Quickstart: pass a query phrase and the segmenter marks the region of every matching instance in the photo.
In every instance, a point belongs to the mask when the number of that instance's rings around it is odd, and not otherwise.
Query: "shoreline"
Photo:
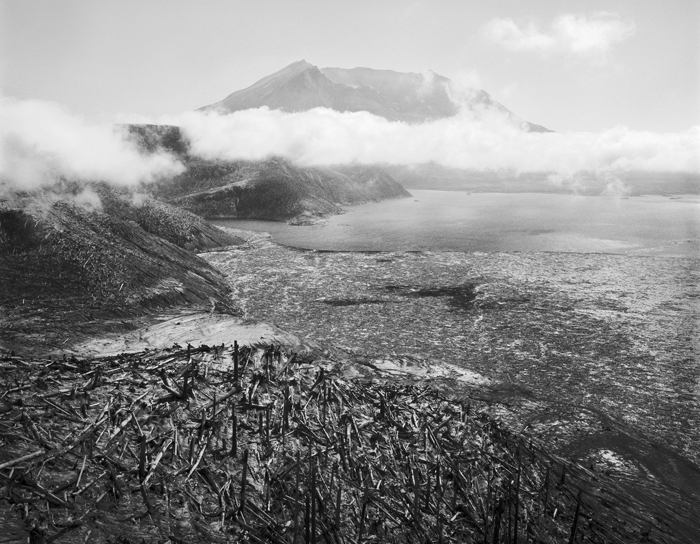
[[[636,254],[620,252],[615,252],[553,251],[467,251],[445,250],[363,250],[341,249],[325,249],[309,248],[285,243],[275,240],[274,234],[266,231],[254,231],[217,225],[218,228],[222,228],[234,233],[253,233],[269,235],[271,242],[280,247],[293,251],[299,251],[323,254],[357,254],[374,255],[402,253],[409,254],[428,254],[452,253],[468,255],[486,255],[491,254],[496,255],[500,254],[525,255],[555,255],[562,254],[588,256],[616,256],[633,258],[668,259],[683,259],[700,261],[700,256],[665,254]],[[220,252],[225,250],[214,249],[205,253]],[[235,220],[226,220],[232,222]]]

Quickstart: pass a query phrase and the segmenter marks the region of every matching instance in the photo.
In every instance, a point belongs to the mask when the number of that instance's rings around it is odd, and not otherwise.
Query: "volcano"
[[[471,89],[465,93],[459,93],[450,79],[433,72],[423,73],[407,73],[358,67],[353,69],[333,68],[319,68],[302,59],[264,78],[246,88],[234,92],[219,102],[200,108],[200,111],[211,111],[224,114],[247,109],[264,107],[289,112],[299,112],[321,107],[341,112],[358,112],[365,111],[392,121],[419,123],[456,116],[462,106],[473,110],[494,110],[505,115],[524,130],[531,132],[551,132],[549,129],[522,119],[495,100],[483,89]]]

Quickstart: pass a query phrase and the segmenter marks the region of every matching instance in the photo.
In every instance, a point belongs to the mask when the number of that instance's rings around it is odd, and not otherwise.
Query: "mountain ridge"
[[[449,78],[431,71],[426,74],[375,69],[360,67],[348,69],[334,67],[320,68],[301,59],[245,88],[231,93],[221,101],[199,108],[198,111],[226,114],[242,110],[266,106],[270,108],[291,112],[301,112],[317,107],[323,107],[343,112],[366,111],[393,121],[418,123],[455,116],[461,107],[492,109],[504,115],[524,130],[531,132],[552,132],[543,126],[524,120],[493,99],[487,92],[481,89],[473,89],[469,97],[460,103],[453,99],[454,89]]]

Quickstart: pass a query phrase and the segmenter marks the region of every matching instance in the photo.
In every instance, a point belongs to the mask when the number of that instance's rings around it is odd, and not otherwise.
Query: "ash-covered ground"
[[[473,398],[490,403],[492,412],[521,431],[543,439],[561,453],[610,472],[655,494],[675,489],[676,499],[698,509],[700,482],[700,264],[696,259],[562,253],[344,253],[305,251],[279,246],[262,235],[230,251],[206,254],[205,259],[228,276],[234,299],[251,319],[265,320],[305,338],[320,340],[344,348],[348,354],[392,365],[418,359],[455,363],[488,379],[490,385],[473,389]]]
[[[698,534],[693,521],[700,516],[700,470],[698,466],[698,287],[699,263],[692,259],[549,253],[340,253],[299,250],[272,243],[269,236],[232,230],[222,235],[237,244],[185,260],[170,259],[161,274],[172,275],[191,262],[213,277],[217,298],[205,310],[170,297],[158,312],[128,312],[113,299],[87,290],[91,305],[72,292],[51,290],[72,268],[60,268],[56,281],[13,281],[2,317],[3,376],[4,474],[12,486],[5,488],[3,517],[21,536],[33,533],[82,542],[84,537],[113,542],[103,523],[111,507],[136,513],[135,532],[171,536],[169,501],[174,491],[161,485],[142,486],[143,503],[111,497],[98,450],[83,450],[53,412],[44,410],[42,397],[60,397],[65,415],[81,424],[104,405],[90,396],[99,394],[136,403],[147,396],[145,425],[158,410],[159,377],[178,404],[184,397],[167,380],[183,378],[174,368],[150,381],[140,378],[146,358],[202,366],[216,374],[229,359],[234,341],[266,351],[276,346],[302,354],[316,366],[328,363],[349,382],[372,388],[422,388],[509,431],[523,443],[536,444],[559,471],[564,461],[584,475],[594,514],[585,514],[587,521],[601,524],[603,539],[620,529],[624,542],[695,542]],[[209,424],[206,413],[198,434],[191,429],[198,406],[187,427],[191,454],[188,460],[172,450],[161,424],[127,438],[114,464],[120,470],[111,480],[125,483],[149,469],[163,475],[217,465],[216,455],[193,456]],[[13,279],[55,247],[46,244],[7,253],[24,268],[6,267]],[[84,466],[91,495],[76,487],[71,499],[51,496],[63,471],[79,482]],[[246,403],[228,396],[231,383],[226,374],[211,392],[212,401],[232,398],[231,411]],[[126,393],[120,380],[99,380],[92,375],[106,365],[132,385]],[[189,345],[216,346],[213,358],[191,358]],[[92,259],[112,256],[115,246],[89,245]],[[225,507],[218,534],[240,525]],[[213,512],[194,494],[189,506],[194,516]],[[111,320],[91,315],[92,305],[113,310]],[[56,466],[37,463],[23,454],[60,459]],[[159,470],[156,446],[173,453]],[[272,504],[263,494],[255,506],[267,512]],[[68,230],[79,241],[92,241],[91,234]],[[22,298],[25,283],[42,295]],[[45,516],[57,504],[64,509],[56,519]],[[165,255],[179,254],[176,247],[161,243]],[[246,481],[234,468],[227,481]],[[81,319],[68,319],[62,308],[69,307]],[[78,403],[86,411],[81,418],[69,403]],[[570,511],[564,524],[566,531],[576,517]],[[68,265],[74,253],[57,252]],[[50,234],[57,229],[44,219],[43,227]],[[207,530],[196,541],[214,541]],[[129,232],[148,238],[133,223]],[[46,391],[47,372],[56,391]],[[125,462],[130,452],[141,468]],[[191,493],[200,488],[184,481],[183,486]],[[350,523],[363,527],[361,512]],[[483,518],[496,524],[496,510]],[[116,520],[123,525],[131,519],[125,514]],[[202,346],[197,353],[210,354],[210,347]],[[223,419],[213,410],[212,423]],[[575,495],[566,508],[576,509]]]

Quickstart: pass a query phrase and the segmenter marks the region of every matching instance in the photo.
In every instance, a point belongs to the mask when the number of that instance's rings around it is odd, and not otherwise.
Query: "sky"
[[[0,0],[0,90],[5,97],[53,102],[86,119],[111,119],[128,113],[149,116],[176,115],[214,102],[301,58],[320,67],[365,67],[410,72],[434,71],[458,82],[482,88],[518,115],[559,132],[597,132],[623,126],[630,130],[663,133],[683,132],[700,123],[700,3],[696,0],[598,0],[400,1],[349,1],[137,0]]]
[[[700,2],[696,0],[558,0],[503,0],[488,2],[459,0],[343,0],[247,1],[239,0],[0,0],[0,192],[53,186],[62,179],[109,182],[132,186],[183,171],[181,160],[163,151],[145,155],[124,130],[123,122],[178,125],[192,155],[206,159],[261,160],[277,155],[303,166],[349,164],[396,164],[410,166],[431,163],[465,170],[504,171],[511,175],[534,172],[551,176],[552,183],[578,186],[580,179],[603,180],[618,193],[630,192],[621,181],[628,172],[700,174]],[[422,73],[427,84],[435,84],[430,69],[454,81],[449,91],[462,107],[456,116],[417,124],[395,122],[364,112],[339,112],[322,108],[292,113],[259,108],[222,115],[194,111],[302,59],[319,67],[363,67]],[[470,107],[468,87],[482,88],[521,118],[555,131],[530,134],[500,110]]]

